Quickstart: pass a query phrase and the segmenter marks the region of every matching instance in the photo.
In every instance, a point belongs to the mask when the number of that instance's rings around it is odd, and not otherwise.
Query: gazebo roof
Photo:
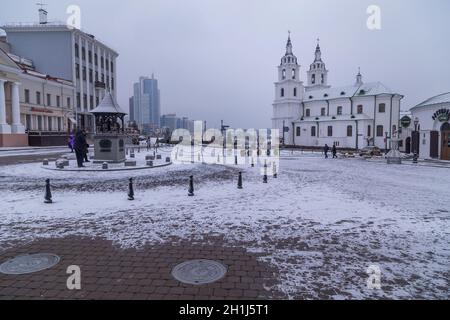
[[[109,91],[105,95],[105,96],[98,106],[91,111],[91,113],[96,114],[111,114],[126,115],[127,113],[121,109],[121,108],[117,103]]]

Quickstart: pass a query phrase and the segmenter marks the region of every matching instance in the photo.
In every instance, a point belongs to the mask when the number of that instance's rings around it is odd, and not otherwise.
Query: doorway
[[[442,140],[441,149],[441,159],[444,160],[450,160],[450,124],[447,122],[441,126],[441,142]]]
[[[410,154],[411,152],[411,138],[409,137],[407,137],[405,143],[405,150],[406,154]]]

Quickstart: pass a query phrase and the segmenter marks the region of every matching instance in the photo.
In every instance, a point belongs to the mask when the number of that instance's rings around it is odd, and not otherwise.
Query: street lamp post
[[[414,136],[413,142],[414,140],[414,148],[413,163],[417,164],[418,162],[418,150],[419,138],[419,134],[418,129],[419,119],[416,117],[414,121],[414,127],[415,129],[413,134]]]

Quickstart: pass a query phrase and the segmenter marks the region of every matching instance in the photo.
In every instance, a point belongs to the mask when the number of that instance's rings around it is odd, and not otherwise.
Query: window
[[[350,124],[348,127],[347,125],[347,137],[352,137],[353,135],[353,128]]]
[[[86,80],[86,67],[83,67],[82,70],[82,79],[85,80]]]
[[[30,103],[30,91],[27,89],[25,89],[24,92],[25,103]]]
[[[80,77],[80,73],[79,69],[80,65],[77,63],[75,64],[75,68],[76,78],[79,79]]]
[[[52,119],[53,119],[52,117],[48,117],[47,119],[48,125],[48,131],[53,131],[52,126]]]
[[[88,62],[91,63],[92,63],[92,52],[90,49],[88,52]]]
[[[81,107],[81,100],[80,93],[77,93],[77,98],[76,96],[77,102],[76,100],[77,106],[77,108],[80,109]]]
[[[56,97],[56,106],[59,107],[60,107],[60,97],[58,94]]]
[[[104,83],[105,81],[105,77],[103,73],[101,76],[101,82]]]
[[[311,79],[311,83],[314,84],[315,84],[315,74],[313,74]]]
[[[96,52],[94,55],[94,62],[95,66],[98,66],[98,56]]]
[[[97,95],[96,100],[96,106],[100,105],[99,104],[99,98]]]
[[[342,110],[343,110],[342,106],[338,106],[337,109],[337,115],[342,115]]]
[[[106,83],[108,85],[106,85],[109,90],[110,86],[110,80],[109,76],[105,77],[107,78]]]
[[[83,97],[83,108],[87,108],[88,101],[87,100],[87,94],[84,94]]]
[[[297,88],[294,88],[293,93],[294,97],[298,96],[297,95]]]
[[[71,101],[70,97],[67,97],[67,108],[70,108],[71,106]]]
[[[321,116],[325,116],[326,114],[326,109],[325,108],[321,108]]]
[[[384,113],[385,111],[386,105],[384,103],[380,103],[382,104],[379,104],[379,113]]]
[[[313,126],[311,128],[311,136],[314,137],[316,136],[316,128],[317,127]]]
[[[114,78],[111,78],[111,89],[114,90]]]
[[[301,127],[296,127],[296,135],[297,137],[301,135]]]
[[[98,75],[98,71],[95,71],[95,81],[98,81],[99,80]]]
[[[383,127],[382,125],[378,125],[376,128],[376,131],[377,137],[383,137]]]
[[[362,114],[363,112],[363,106],[362,105],[358,105],[357,108],[357,112],[358,114]]]
[[[329,137],[333,136],[333,127],[332,126],[328,126],[327,131],[327,133]]]
[[[371,137],[371,127],[372,126],[368,125],[367,132],[367,137]]]
[[[397,128],[396,125],[393,125],[392,130],[393,133],[396,133],[397,132]]]
[[[86,58],[86,51],[84,47],[83,46],[81,51],[82,53],[82,60],[85,60]]]
[[[321,74],[321,83],[324,84],[324,74]]]
[[[284,88],[281,88],[281,92],[280,93],[281,97],[284,97]]]
[[[79,58],[79,48],[78,44],[75,44],[75,57],[78,58]]]
[[[41,131],[42,129],[42,116],[38,116],[37,118],[38,122],[38,131]]]
[[[61,125],[61,121],[62,123],[61,118],[62,117],[58,117],[57,120],[58,131],[62,131],[61,128],[62,130]]]
[[[104,59],[105,58],[101,57],[101,68],[104,68]]]
[[[109,61],[110,60],[106,59],[106,70],[109,70]]]
[[[282,78],[283,80],[286,79],[286,71],[284,68],[282,71]]]
[[[306,109],[306,117],[310,117],[310,109]]]
[[[40,92],[36,92],[36,104],[40,105],[41,103],[41,94]]]
[[[292,69],[292,79],[296,79],[296,73],[295,69]]]
[[[94,102],[93,95],[90,95],[89,104],[90,109],[92,109],[94,106]]]
[[[92,83],[93,81],[93,70],[91,69],[89,69],[89,82]]]
[[[111,63],[111,72],[114,72],[114,64],[112,60]]]

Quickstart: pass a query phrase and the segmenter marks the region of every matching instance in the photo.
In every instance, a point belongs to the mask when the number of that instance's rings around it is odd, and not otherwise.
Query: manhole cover
[[[192,260],[184,262],[174,267],[172,271],[172,276],[179,281],[188,284],[198,285],[210,283],[217,281],[225,276],[227,269],[224,265],[216,261],[199,259],[201,260]]]
[[[7,261],[0,265],[0,273],[7,274],[15,275],[26,274],[36,272],[50,268],[57,264],[60,260],[60,258],[53,254],[32,254],[30,255],[24,255],[13,258]]]

